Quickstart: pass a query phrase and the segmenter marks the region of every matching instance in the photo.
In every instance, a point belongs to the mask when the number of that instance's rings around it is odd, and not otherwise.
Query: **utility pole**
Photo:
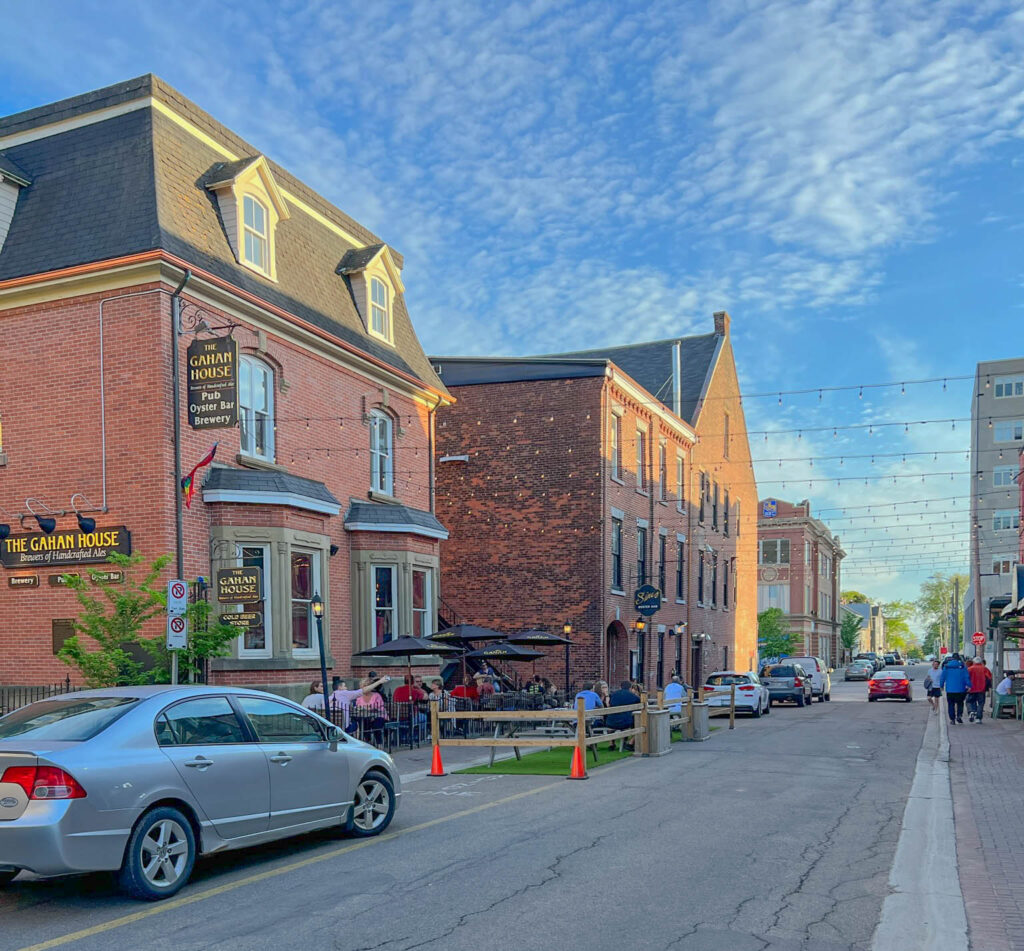
[[[961,643],[959,624],[959,579],[954,576],[954,590],[952,598],[951,611],[951,649],[955,652],[960,650]]]
[[[981,488],[980,482],[982,474],[979,445],[980,435],[980,400],[983,392],[980,383],[980,373],[976,373],[975,387],[976,399],[972,422],[974,441],[972,457],[974,465],[971,480],[971,536],[972,546],[971,569],[971,584],[974,594],[973,601],[974,631],[983,631],[983,615],[981,581],[978,494]],[[974,481],[979,481],[979,485],[975,486]],[[955,614],[959,617],[959,609]]]

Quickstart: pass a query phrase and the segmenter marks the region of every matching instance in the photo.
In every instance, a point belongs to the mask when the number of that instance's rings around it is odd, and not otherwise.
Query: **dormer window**
[[[372,332],[389,340],[391,339],[390,326],[390,314],[388,288],[381,279],[374,277],[371,281],[371,328]]]
[[[264,205],[248,193],[243,199],[244,261],[259,270],[267,272],[269,239],[268,234],[268,215]]]

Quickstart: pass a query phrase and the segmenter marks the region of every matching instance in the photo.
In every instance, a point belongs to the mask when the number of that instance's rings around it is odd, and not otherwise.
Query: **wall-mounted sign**
[[[776,517],[778,513],[778,502],[774,499],[764,500],[762,507],[762,517],[767,519]]]
[[[224,613],[219,616],[219,620],[223,624],[245,630],[258,627],[263,623],[263,615],[259,612],[238,612],[234,613]]]
[[[124,572],[120,570],[93,570],[91,575],[96,581],[107,584],[122,583],[124,580]]]
[[[262,568],[258,567],[238,567],[232,568],[220,569],[217,574],[217,601],[223,603],[254,603],[263,600]]]
[[[660,609],[662,601],[662,594],[660,589],[650,584],[645,584],[637,588],[634,593],[634,606],[636,611],[642,615],[647,616],[653,615]]]
[[[72,531],[60,531],[49,534],[38,532],[12,535],[0,542],[0,562],[5,568],[48,567],[108,562],[112,553],[131,555],[131,535],[125,526],[98,528],[92,532]]]
[[[78,577],[78,573],[70,572],[62,574],[56,574],[48,576],[48,585],[55,587],[67,587],[66,576],[72,575]]]
[[[38,575],[17,575],[8,577],[9,588],[34,588],[39,587],[40,580]]]
[[[187,352],[187,393],[189,426],[198,430],[236,427],[238,419],[238,367],[237,344],[232,336],[210,339],[196,339],[189,346]]]

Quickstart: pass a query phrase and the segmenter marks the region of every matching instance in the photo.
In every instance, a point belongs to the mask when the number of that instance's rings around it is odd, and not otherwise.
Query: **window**
[[[371,299],[371,313],[370,328],[373,333],[386,339],[391,340],[391,325],[388,286],[378,278],[374,277],[370,279]]]
[[[659,534],[659,567],[658,576],[659,590],[664,598],[666,588],[666,559],[667,537],[665,534]]]
[[[1014,466],[996,466],[993,471],[993,485],[997,487],[1002,486],[1010,486],[1014,484],[1016,472]]]
[[[374,647],[396,638],[396,616],[395,583],[396,567],[389,565],[373,565],[372,572],[374,591],[373,603],[374,607]]]
[[[705,500],[707,492],[707,477],[705,472],[700,472],[699,489],[700,496],[698,514],[698,522],[703,525],[705,518]]]
[[[646,488],[646,480],[645,476],[646,462],[646,431],[638,429],[636,433],[636,463],[637,467],[636,482],[637,490],[643,492]]]
[[[413,637],[425,637],[433,633],[433,619],[431,589],[431,575],[429,571],[413,569],[412,574],[412,591]]]
[[[622,590],[623,586],[622,569],[622,520],[618,518],[612,518],[611,549],[612,588],[616,590]]]
[[[610,439],[611,444],[610,449],[610,456],[611,476],[617,479],[621,479],[622,456],[621,433],[621,426],[622,422],[621,417],[616,414],[612,414],[611,420]]]
[[[244,234],[243,255],[243,262],[265,273],[269,273],[269,246],[268,215],[265,206],[249,194],[243,197],[243,230]]]
[[[713,551],[711,554],[711,563],[712,567],[711,578],[711,602],[713,608],[717,605],[718,579],[718,553]]]
[[[390,417],[381,411],[373,411],[370,416],[371,491],[389,495],[394,495],[393,470],[393,423]]]
[[[237,701],[248,718],[260,742],[271,743],[322,742],[324,737],[316,721],[313,717],[279,701],[254,697],[242,696]]]
[[[759,564],[790,564],[790,541],[786,539],[761,539]]]
[[[240,420],[240,441],[242,454],[269,461],[274,460],[273,406],[274,392],[273,370],[266,364],[254,357],[243,355],[240,361],[239,411]]]
[[[1012,509],[994,511],[993,517],[993,531],[1019,529],[1019,511]]]
[[[804,592],[804,601],[803,603],[804,611],[808,616],[813,615],[814,611],[811,592],[811,584],[809,583],[805,583]]]
[[[1024,421],[1020,420],[1013,420],[1009,421],[998,421],[994,423],[994,442],[1007,442],[1018,441],[1024,438]]]
[[[677,539],[676,566],[675,595],[677,599],[681,601],[685,599],[685,542]]]
[[[717,531],[718,525],[719,503],[719,487],[717,482],[713,483],[712,504],[712,529]]]
[[[832,559],[830,556],[823,554],[819,554],[819,575],[823,578],[830,578],[832,569]]]
[[[728,490],[724,490],[723,507],[723,534],[728,537],[729,534],[730,506],[730,499]]]
[[[317,647],[315,620],[312,608],[312,598],[320,589],[320,557],[319,552],[293,551],[291,555],[292,652],[312,653]]]
[[[270,570],[269,546],[261,544],[240,544],[236,549],[238,559],[241,567],[257,567],[261,569],[263,580],[264,601],[254,603],[237,605],[237,611],[257,613],[260,619],[258,625],[244,629],[237,642],[238,657],[266,657],[271,655],[272,651],[270,595],[272,588]]]
[[[804,548],[805,560],[804,562],[805,566],[810,566],[812,561],[812,543],[808,541],[804,543]]]
[[[699,551],[698,556],[698,568],[697,587],[698,603],[703,605],[704,601],[704,583],[705,561],[704,551]]]
[[[758,613],[773,608],[778,608],[788,615],[790,608],[790,589],[788,584],[774,584],[770,585],[760,584],[758,588]]]
[[[162,746],[183,745],[201,745],[242,743],[246,741],[242,726],[232,706],[225,697],[208,696],[183,701],[168,708],[158,717],[155,725],[158,744]]]
[[[729,459],[730,441],[730,421],[728,413],[725,413],[723,417],[723,452],[724,458]]]
[[[637,531],[637,586],[642,585],[647,583],[647,528],[643,526],[638,526]]]
[[[996,398],[1017,397],[1024,396],[1024,377],[1001,377],[996,379],[994,389],[994,395]]]
[[[676,486],[677,508],[679,511],[683,511],[685,496],[685,485],[684,481],[685,475],[683,456],[679,455],[676,461]]]
[[[1015,559],[1011,556],[1006,556],[994,559],[992,571],[995,574],[1010,574],[1012,570]]]
[[[729,605],[729,559],[725,558],[723,563],[722,582],[722,605],[725,610]]]
[[[667,489],[667,452],[665,443],[659,444],[659,474],[658,497],[660,501],[665,501]]]

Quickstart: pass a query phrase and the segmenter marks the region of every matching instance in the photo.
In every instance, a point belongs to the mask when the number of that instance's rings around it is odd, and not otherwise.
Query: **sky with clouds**
[[[7,18],[0,62],[0,113],[15,112],[152,70],[403,252],[409,311],[428,352],[513,354],[627,343],[710,330],[713,310],[729,309],[741,380],[747,393],[937,377],[948,383],[745,400],[751,430],[805,430],[751,438],[762,496],[813,500],[851,553],[844,583],[884,599],[914,596],[934,551],[944,571],[967,565],[967,424],[902,424],[970,415],[971,375],[977,361],[1021,354],[1014,332],[1021,324],[1024,92],[1024,9],[1000,0],[749,0],[482,4],[460,0],[354,3],[302,0],[244,3],[66,3],[36,0],[28,17]],[[858,430],[827,427],[875,422],[900,425]],[[914,502],[883,511],[842,507]],[[916,554],[910,571],[893,555]]]

